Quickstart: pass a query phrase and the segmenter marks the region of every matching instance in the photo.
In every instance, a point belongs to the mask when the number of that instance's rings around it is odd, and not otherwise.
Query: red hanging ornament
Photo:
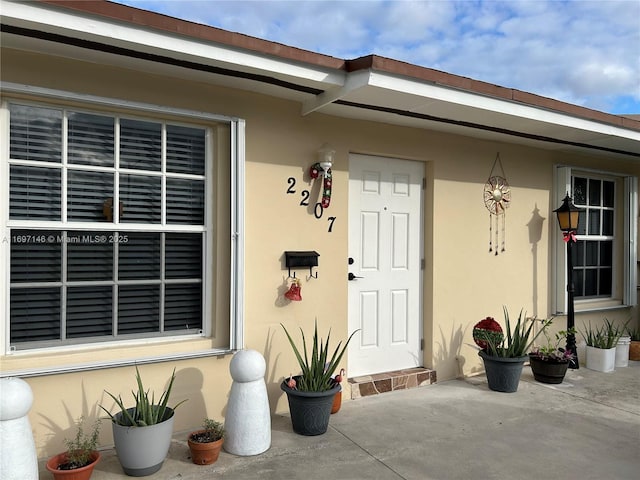
[[[289,289],[284,295],[284,297],[292,301],[302,301],[301,292],[301,288],[299,279],[294,279],[292,284]]]
[[[475,325],[473,329],[473,338],[476,344],[482,349],[487,349],[489,342],[493,343],[495,346],[501,344],[504,337],[502,328],[498,322],[497,323],[493,317],[487,317]]]

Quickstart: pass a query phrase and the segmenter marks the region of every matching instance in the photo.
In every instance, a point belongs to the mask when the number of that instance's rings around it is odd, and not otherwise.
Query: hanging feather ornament
[[[511,198],[511,192],[510,187],[505,177],[504,169],[498,152],[483,191],[484,203],[489,212],[489,251],[490,253],[495,251],[495,255],[506,250],[505,245],[505,237],[506,209],[510,206]],[[499,166],[500,170],[501,176],[495,174],[496,166]],[[502,235],[502,241],[500,246],[499,237],[500,232]],[[495,237],[495,245],[493,240]]]

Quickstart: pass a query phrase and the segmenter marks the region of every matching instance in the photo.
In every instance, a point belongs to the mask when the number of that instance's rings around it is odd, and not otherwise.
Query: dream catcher
[[[510,187],[506,179],[499,153],[498,153],[495,160],[483,191],[485,207],[489,210],[489,253],[494,251],[497,256],[499,251],[505,252],[505,235],[506,209],[509,207],[511,199],[511,192]],[[501,176],[495,174],[496,166],[499,166]],[[499,247],[499,233],[502,233],[502,238],[501,247]],[[495,237],[495,246],[493,241]]]

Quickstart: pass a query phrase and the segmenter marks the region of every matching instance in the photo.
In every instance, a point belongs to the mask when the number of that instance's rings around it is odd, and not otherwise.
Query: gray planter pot
[[[513,358],[503,357],[497,357],[491,356],[481,350],[478,355],[483,359],[489,388],[495,391],[509,393],[516,392],[518,387],[523,366],[528,357],[527,355]]]
[[[308,436],[312,436],[324,434],[328,428],[331,411],[335,394],[341,390],[341,384],[335,383],[333,388],[327,391],[319,392],[305,392],[292,389],[287,386],[285,380],[281,384],[281,389],[287,394],[292,425],[294,431],[299,434]],[[294,377],[297,381],[300,377]]]
[[[153,425],[142,427],[121,426],[112,421],[112,428],[116,452],[120,463],[126,475],[137,477],[150,475],[160,470],[169,450],[173,431],[174,417],[174,411],[169,409],[171,413],[169,418],[163,422]],[[114,415],[119,418],[121,413]]]

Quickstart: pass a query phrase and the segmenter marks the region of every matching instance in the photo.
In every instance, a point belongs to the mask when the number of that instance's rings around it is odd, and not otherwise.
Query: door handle
[[[358,278],[363,278],[365,277],[357,276],[349,271],[348,276],[348,280],[351,281],[352,281]]]

